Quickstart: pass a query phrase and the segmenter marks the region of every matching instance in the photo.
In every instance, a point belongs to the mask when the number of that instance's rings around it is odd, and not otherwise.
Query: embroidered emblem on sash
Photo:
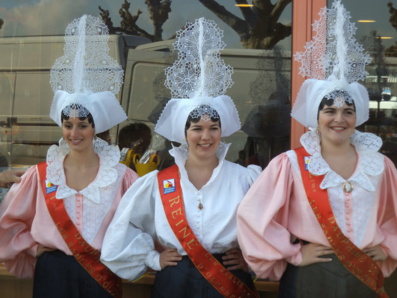
[[[57,186],[53,184],[47,180],[45,180],[46,191],[46,195],[47,194],[51,193],[57,190]]]
[[[305,170],[308,171],[308,166],[310,162],[311,156],[304,156],[304,160]]]
[[[163,180],[163,194],[168,194],[176,191],[175,180],[173,179],[166,179],[168,180]]]

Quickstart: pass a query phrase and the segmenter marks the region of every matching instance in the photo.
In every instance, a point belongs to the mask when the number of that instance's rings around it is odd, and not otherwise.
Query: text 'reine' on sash
[[[252,290],[242,281],[228,270],[209,252],[204,248],[197,238],[188,224],[184,209],[184,205],[177,164],[159,172],[157,176],[160,194],[167,219],[173,231],[184,249],[195,266],[207,281],[221,294],[225,297],[259,297],[258,293]]]

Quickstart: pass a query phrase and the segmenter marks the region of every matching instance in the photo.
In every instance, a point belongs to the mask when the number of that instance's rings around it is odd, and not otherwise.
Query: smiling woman
[[[155,131],[170,140],[182,144],[169,152],[174,156],[176,165],[161,171],[154,171],[142,177],[126,193],[105,236],[101,260],[121,277],[131,280],[138,278],[150,268],[156,271],[152,297],[221,297],[233,295],[244,297],[258,297],[246,263],[242,257],[236,237],[236,211],[242,197],[259,174],[260,168],[256,166],[243,167],[224,159],[230,145],[221,142],[221,137],[230,135],[240,128],[238,113],[231,98],[223,94],[231,84],[232,68],[224,63],[217,53],[223,48],[222,33],[214,22],[201,18],[192,23],[188,23],[185,30],[179,31],[174,45],[180,54],[173,66],[166,69],[166,86],[171,89],[173,97],[166,105],[156,125]]]
[[[383,286],[384,277],[390,276],[397,266],[397,238],[394,227],[389,231],[389,225],[397,226],[397,195],[394,190],[397,184],[397,171],[391,160],[378,152],[383,142],[378,136],[357,131],[355,127],[362,124],[368,119],[369,99],[367,89],[356,81],[365,79],[365,65],[371,60],[354,38],[355,29],[349,21],[350,17],[340,0],[336,0],[330,9],[323,9],[318,20],[313,25],[318,34],[305,47],[306,51],[295,56],[302,65],[300,69],[303,75],[311,76],[302,86],[291,114],[294,118],[309,129],[300,139],[302,147],[289,151],[274,158],[245,196],[238,210],[238,239],[247,262],[259,277],[280,280],[280,297],[290,298],[299,297],[388,297]]]
[[[115,95],[119,90],[122,79],[122,71],[120,66],[108,56],[107,35],[107,27],[97,18],[85,15],[69,23],[66,29],[66,40],[65,55],[56,60],[51,71],[51,82],[54,92],[53,102],[50,111],[50,116],[62,129],[62,137],[58,145],[54,145],[49,148],[46,161],[29,168],[22,177],[20,183],[13,185],[0,208],[0,260],[12,274],[20,278],[33,277],[33,297],[121,297],[121,280],[99,261],[101,247],[106,229],[112,218],[122,195],[137,178],[137,174],[119,162],[120,154],[118,147],[110,145],[105,141],[95,137],[95,133],[100,133],[125,120],[126,116]]]

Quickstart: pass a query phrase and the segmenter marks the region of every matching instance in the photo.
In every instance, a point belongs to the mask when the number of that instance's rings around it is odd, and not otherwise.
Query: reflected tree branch
[[[211,11],[236,32],[240,36],[240,40],[244,48],[255,49],[271,49],[280,41],[291,35],[292,29],[292,25],[278,22],[281,15],[287,6],[293,0],[279,0],[274,4],[269,0],[252,0],[253,7],[240,7],[244,20],[241,19],[228,11],[225,7],[220,5],[216,0],[200,0],[198,1]],[[248,4],[246,0],[235,0],[235,4]]]
[[[280,17],[285,9],[293,0],[279,0],[274,4],[269,0],[252,0],[252,7],[249,7],[248,0],[235,0],[236,5],[240,5],[239,8],[242,14],[243,18],[236,16],[223,6],[219,4],[217,0],[199,0],[200,3],[213,13],[239,35],[240,41],[243,47],[249,49],[271,49],[280,41],[291,35],[292,29],[291,24],[283,24],[279,22]],[[108,10],[103,9],[99,6],[100,13],[103,20],[108,27],[110,33],[114,34],[121,33],[146,37],[153,41],[159,41],[163,40],[163,25],[168,20],[171,9],[172,0],[145,0],[154,29],[153,35],[147,32],[136,24],[142,11],[138,9],[135,15],[130,12],[130,2],[125,0],[119,11],[121,19],[120,27],[115,27],[112,21]]]

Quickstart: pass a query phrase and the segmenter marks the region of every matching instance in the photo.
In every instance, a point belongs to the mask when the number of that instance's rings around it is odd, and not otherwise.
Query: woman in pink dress
[[[50,117],[62,128],[62,137],[58,146],[54,145],[49,148],[46,161],[30,168],[22,177],[21,182],[12,186],[0,209],[0,259],[11,273],[20,278],[34,277],[33,297],[121,297],[121,280],[99,261],[100,252],[105,232],[124,193],[137,178],[137,174],[125,166],[119,163],[120,153],[119,149],[96,137],[96,134],[107,130],[126,119],[126,115],[114,95],[120,88],[122,73],[121,67],[100,49],[107,49],[106,28],[99,19],[85,15],[79,19],[74,20],[66,29],[66,37],[65,55],[56,61],[51,72],[51,81],[55,94],[50,113]],[[104,58],[108,60],[110,70],[103,67]],[[94,50],[97,60],[85,61],[86,57],[92,58]],[[117,79],[109,80],[108,74]],[[85,40],[86,34],[90,36],[90,40]],[[76,52],[71,54],[68,49]],[[106,80],[110,85],[103,84]]]
[[[383,287],[383,278],[389,276],[397,266],[397,172],[394,164],[386,157],[378,152],[382,144],[381,139],[373,134],[359,132],[354,128],[367,121],[369,112],[369,101],[367,89],[355,81],[365,77],[365,65],[369,60],[353,37],[354,27],[349,24],[349,16],[340,2],[336,1],[331,9],[321,11],[322,18],[313,25],[320,33],[327,32],[328,36],[316,36],[313,43],[308,45],[306,53],[296,55],[296,59],[303,62],[302,73],[313,76],[302,85],[291,115],[303,125],[311,129],[300,138],[303,148],[288,151],[274,158],[248,192],[238,208],[238,238],[244,257],[259,278],[280,280],[280,297],[387,297]],[[316,56],[329,63],[309,63],[308,57]],[[330,74],[325,80],[315,76],[316,72]],[[327,67],[321,70],[313,69],[313,65]],[[324,58],[321,54],[325,48],[328,55]],[[328,23],[328,32],[325,28],[325,19]]]

